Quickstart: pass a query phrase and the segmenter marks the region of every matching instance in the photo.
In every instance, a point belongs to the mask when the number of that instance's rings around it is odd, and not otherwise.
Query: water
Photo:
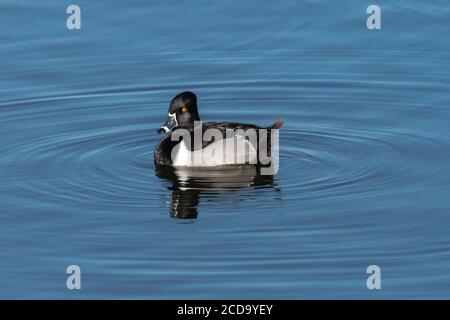
[[[69,31],[65,28],[67,3],[56,1],[1,1],[0,6],[0,184],[0,298],[177,298],[290,298],[450,298],[450,203],[449,196],[450,44],[448,40],[450,8],[446,1],[376,1],[382,10],[382,31],[368,31],[365,25],[367,2],[356,0],[334,5],[324,1],[223,1],[125,1],[113,4],[102,1],[77,0],[82,12],[82,31]],[[171,97],[186,89],[198,94],[200,114],[204,121],[235,121],[267,125],[282,115],[286,122],[280,134],[280,172],[273,178],[257,179],[250,172],[237,176],[201,176],[183,180],[158,175],[153,164],[153,149],[159,138],[155,131],[164,120]],[[82,269],[82,291],[67,291],[65,268],[74,263]],[[366,289],[366,268],[373,263],[382,269],[382,290]],[[179,214],[174,214],[173,205],[178,202]]]

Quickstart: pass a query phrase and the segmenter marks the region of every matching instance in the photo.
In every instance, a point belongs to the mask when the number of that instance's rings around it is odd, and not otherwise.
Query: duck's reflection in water
[[[265,186],[280,191],[274,182],[274,177],[267,175],[260,175],[260,169],[256,166],[247,165],[245,166],[229,166],[210,168],[179,168],[175,169],[169,168],[156,168],[156,175],[161,178],[166,179],[172,182],[172,186],[168,189],[172,191],[170,215],[175,218],[184,219],[196,219],[198,215],[197,207],[201,198],[202,194],[219,194],[227,192],[235,192],[243,188]]]

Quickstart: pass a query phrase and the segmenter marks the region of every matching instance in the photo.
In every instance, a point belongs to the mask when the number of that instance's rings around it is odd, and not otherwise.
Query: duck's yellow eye
[[[183,106],[181,110],[182,114],[183,113],[187,111],[187,107],[185,106]]]

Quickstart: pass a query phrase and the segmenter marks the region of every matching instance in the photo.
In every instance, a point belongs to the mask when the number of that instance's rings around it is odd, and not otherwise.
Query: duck
[[[157,144],[154,151],[154,162],[156,167],[177,168],[189,167],[194,168],[216,168],[225,166],[266,165],[272,159],[274,136],[282,126],[284,122],[283,118],[277,118],[272,125],[265,127],[250,124],[234,122],[201,122],[199,114],[196,95],[189,90],[176,95],[169,104],[168,116],[164,124],[156,132],[165,135]]]

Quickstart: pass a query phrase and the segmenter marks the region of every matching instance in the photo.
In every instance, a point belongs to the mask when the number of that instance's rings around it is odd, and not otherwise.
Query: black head
[[[174,97],[170,104],[168,112],[168,117],[166,121],[162,127],[158,131],[157,133],[168,132],[176,128],[190,128],[194,126],[194,121],[200,121],[200,119],[197,108],[197,99],[194,93],[187,91],[181,93]]]

